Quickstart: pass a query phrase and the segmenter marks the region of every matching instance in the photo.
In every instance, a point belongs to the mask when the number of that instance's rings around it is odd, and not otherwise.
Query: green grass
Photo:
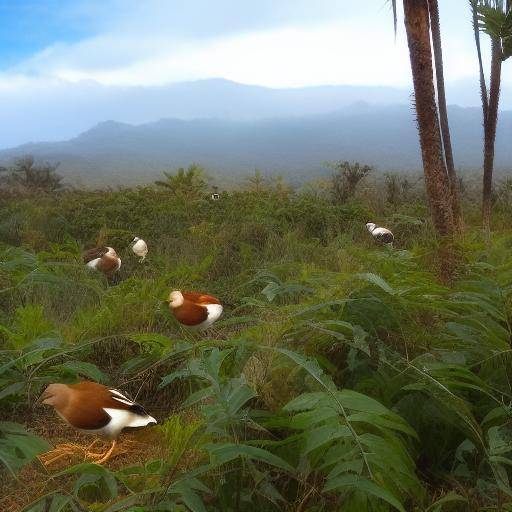
[[[512,445],[510,402],[512,397],[511,335],[512,232],[506,228],[505,212],[497,208],[492,246],[484,246],[471,206],[467,205],[467,230],[462,245],[463,263],[452,286],[439,284],[436,244],[421,200],[390,206],[370,192],[342,206],[311,190],[299,193],[277,186],[258,191],[232,191],[215,203],[198,194],[188,197],[150,188],[90,192],[78,191],[6,202],[0,212],[0,388],[2,418],[25,426],[29,433],[0,428],[0,461],[9,479],[28,474],[47,492],[22,500],[26,510],[143,511],[183,510],[198,511],[451,511],[512,510],[512,489],[509,483]],[[158,418],[161,426],[141,432],[139,439],[147,441],[148,453],[102,468],[89,464],[75,466],[55,475],[44,472],[34,456],[46,447],[34,415],[34,401],[47,382],[70,382],[84,378],[124,387]],[[194,335],[177,326],[164,301],[171,289],[199,290],[221,297],[226,313],[210,333]],[[79,257],[84,248],[108,241],[124,259],[120,274],[113,283],[84,268]],[[397,241],[393,249],[375,246],[364,226],[369,219],[393,228]],[[134,235],[143,237],[151,248],[147,261],[141,265],[127,247]],[[35,407],[48,420],[54,413]]]

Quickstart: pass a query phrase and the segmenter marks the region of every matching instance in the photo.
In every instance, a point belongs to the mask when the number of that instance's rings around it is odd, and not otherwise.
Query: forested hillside
[[[143,184],[154,181],[163,171],[196,162],[208,169],[211,175],[225,182],[236,182],[238,178],[252,173],[256,167],[266,173],[283,176],[297,184],[325,174],[324,162],[337,159],[340,154],[346,159],[364,161],[377,167],[381,171],[415,171],[421,169],[421,155],[417,138],[414,114],[409,105],[380,106],[358,103],[333,113],[314,116],[245,121],[220,119],[201,119],[189,120],[171,119],[135,126],[111,121],[100,124],[72,139],[64,142],[27,144],[13,149],[0,151],[0,163],[9,164],[17,157],[32,154],[40,161],[60,164],[59,171],[71,182],[89,186]],[[450,116],[455,159],[462,172],[476,170],[481,164],[481,149],[482,125],[480,109],[451,107]],[[499,171],[509,171],[512,158],[512,112],[501,112],[496,149],[496,166]]]

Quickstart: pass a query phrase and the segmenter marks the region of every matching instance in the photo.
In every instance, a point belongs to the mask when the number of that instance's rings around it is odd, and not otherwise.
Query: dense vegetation
[[[281,180],[268,181],[258,174],[242,188],[221,194],[219,202],[210,200],[202,177],[183,171],[157,187],[91,192],[66,190],[44,193],[28,189],[4,198],[0,210],[0,465],[4,484],[0,493],[0,510],[61,511],[355,511],[441,511],[512,510],[511,463],[511,356],[512,233],[507,225],[512,198],[508,181],[496,188],[492,245],[486,245],[476,224],[479,214],[470,186],[462,187],[466,226],[461,252],[464,261],[453,284],[439,285],[436,244],[421,188],[415,177],[391,175],[379,182],[365,177],[355,195],[343,193],[343,177],[293,190]],[[35,456],[57,443],[81,438],[35,400],[48,382],[71,382],[85,378],[117,386],[134,395],[160,423],[121,438],[120,453],[104,467],[72,459],[45,470]],[[202,290],[222,298],[226,313],[210,332],[196,335],[179,328],[164,302],[170,289]],[[79,258],[84,248],[106,242],[117,249],[124,263],[113,282],[85,269]],[[376,246],[363,225],[370,220],[389,226],[397,236],[394,249]],[[141,265],[127,247],[134,235],[142,236],[151,247],[147,261]]]

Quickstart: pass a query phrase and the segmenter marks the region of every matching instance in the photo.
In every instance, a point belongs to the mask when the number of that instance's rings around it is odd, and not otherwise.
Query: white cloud
[[[119,87],[137,90],[137,86],[158,86],[174,82],[220,77],[243,83],[281,88],[329,84],[411,86],[409,58],[402,21],[395,41],[389,6],[384,0],[360,3],[334,2],[330,0],[254,0],[241,2],[237,0],[196,0],[185,3],[177,0],[105,0],[101,4],[81,1],[67,16],[75,24],[85,17],[94,35],[73,43],[56,42],[0,74],[0,110],[12,120],[9,134],[0,136],[0,146],[30,139],[63,138],[109,117],[130,122],[149,121],[147,111],[142,112],[143,100],[116,110],[115,100]],[[464,92],[447,96],[450,103],[478,105],[477,68],[469,12],[451,0],[440,0],[446,80],[449,84],[464,81],[465,86],[451,89]],[[512,85],[512,65],[507,62],[503,68],[503,78],[507,88],[502,97],[502,105],[510,108],[511,99],[508,93]],[[151,116],[166,115],[165,111],[151,110]]]
[[[336,22],[314,27],[291,27],[233,35],[226,37],[197,40],[179,40],[160,34],[151,35],[107,34],[73,44],[56,44],[19,64],[11,73],[36,75],[71,81],[93,80],[106,85],[159,85],[170,82],[211,77],[223,77],[237,81],[275,87],[288,87],[336,83],[402,85],[409,83],[407,54],[404,45],[395,45],[391,27],[379,22],[362,32],[359,27],[347,22]],[[380,40],[376,57],[375,40]]]
[[[72,82],[91,80],[104,85],[139,86],[159,85],[174,82],[215,77],[222,77],[236,81],[273,87],[292,87],[327,84],[352,84],[406,86],[411,84],[408,52],[403,28],[400,24],[396,42],[389,13],[377,10],[363,20],[350,17],[333,21],[317,20],[309,25],[298,23],[265,30],[239,31],[224,36],[214,35],[200,37],[190,34],[169,34],[162,25],[162,20],[156,20],[153,28],[148,22],[147,12],[139,21],[132,15],[138,11],[132,9],[132,14],[119,26],[105,28],[105,32],[72,44],[57,43],[32,56],[0,76],[0,81],[19,80],[20,76],[62,80]],[[444,34],[445,77],[448,82],[476,76],[476,62],[470,26],[465,32],[454,31],[452,24],[447,24]],[[160,2],[152,2],[151,17],[163,10]],[[504,80],[512,83],[512,69],[504,65]]]

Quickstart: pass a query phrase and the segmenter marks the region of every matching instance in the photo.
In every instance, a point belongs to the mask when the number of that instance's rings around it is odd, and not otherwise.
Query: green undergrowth
[[[101,192],[67,192],[60,196],[7,203],[2,210],[0,259],[0,463],[8,478],[22,478],[24,468],[33,467],[48,492],[25,500],[26,511],[294,511],[459,511],[512,510],[512,488],[510,484],[512,369],[511,329],[512,233],[500,230],[487,248],[478,231],[469,225],[462,244],[463,263],[452,286],[438,284],[436,248],[422,205],[407,204],[395,211],[358,201],[339,206],[310,194],[268,189],[263,192],[232,192],[215,202],[200,198],[188,203],[152,189]],[[115,469],[84,463],[47,475],[34,457],[49,447],[30,423],[39,393],[49,382],[71,382],[85,378],[120,387],[136,396],[160,423],[154,430],[160,455]],[[190,333],[177,325],[165,302],[170,289],[195,289],[218,296],[226,307],[224,317],[206,334]],[[120,274],[109,282],[80,264],[81,251],[97,242],[115,246],[124,261]],[[394,248],[375,246],[363,225],[370,219],[393,227],[397,240]],[[144,237],[151,249],[147,260],[140,264],[127,247],[134,235]]]

